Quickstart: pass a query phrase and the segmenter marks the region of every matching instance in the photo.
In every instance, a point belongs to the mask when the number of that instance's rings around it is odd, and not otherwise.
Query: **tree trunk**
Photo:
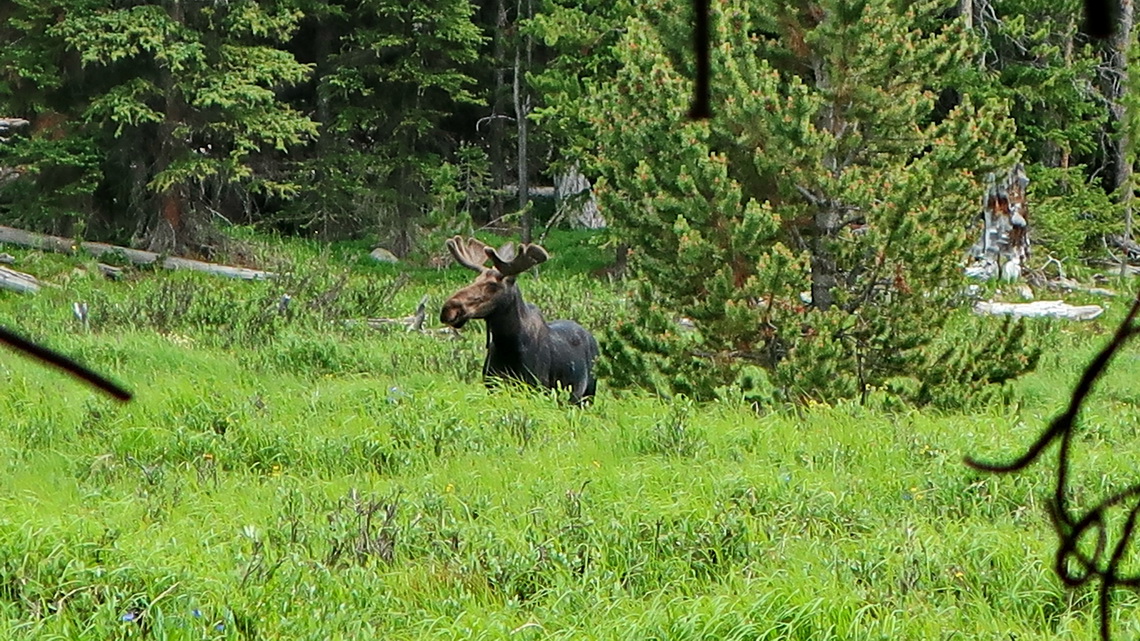
[[[1100,305],[1073,306],[1061,301],[1038,301],[1027,303],[1009,303],[988,301],[976,303],[974,309],[975,313],[986,315],[1010,315],[1016,317],[1038,318],[1043,317],[1080,321],[1092,320],[1103,314],[1104,310]]]
[[[315,166],[314,184],[320,185],[328,179],[322,161],[331,155],[330,143],[333,139],[331,105],[328,93],[325,89],[328,77],[332,71],[331,61],[333,34],[330,24],[331,18],[327,15],[318,15],[314,44],[315,62],[316,109],[314,114],[320,130],[316,142],[316,154],[318,161]],[[331,217],[328,205],[322,193],[317,202],[323,201],[312,215],[319,217],[319,229],[322,238],[332,238],[329,222]]]
[[[40,283],[34,276],[5,267],[0,266],[0,288],[23,293],[35,293],[39,291],[40,287]]]
[[[500,219],[504,214],[504,188],[507,182],[506,175],[506,160],[504,151],[505,137],[504,115],[505,109],[505,64],[507,16],[505,0],[495,0],[495,29],[493,51],[494,79],[490,123],[489,157],[491,168],[492,194],[489,216],[491,222]]]
[[[973,0],[959,0],[959,13],[963,20],[963,24],[968,31],[974,28],[974,11]]]
[[[183,253],[189,245],[190,227],[188,219],[187,195],[184,185],[172,185],[155,196],[157,218],[147,234],[146,246],[150,251],[162,253]],[[175,85],[173,74],[168,63],[160,63],[160,81],[165,97],[164,119],[160,125],[155,161],[155,175],[164,172],[174,163],[181,149],[175,131],[184,118],[184,103]],[[185,23],[181,0],[172,0],[166,5],[171,21],[180,25]]]
[[[831,307],[834,302],[833,290],[837,283],[837,265],[831,245],[833,238],[839,227],[840,213],[834,207],[822,205],[814,217],[815,234],[812,240],[811,273],[811,285],[812,305],[818,309],[825,311]]]
[[[516,44],[513,90],[518,133],[517,138],[517,168],[518,209],[522,214],[521,242],[528,243],[532,241],[533,216],[528,204],[529,200],[529,166],[527,150],[528,136],[528,116],[530,109],[530,98],[525,87],[523,53],[524,47],[526,51],[526,62],[530,63],[531,51],[530,37],[521,36]],[[523,8],[523,0],[519,0],[517,6],[516,25],[524,19]]]
[[[841,215],[838,205],[826,194],[815,194],[803,189],[804,194],[808,196],[816,210],[813,219],[813,236],[811,244],[811,286],[812,306],[826,312],[834,302],[834,289],[837,285],[838,267],[832,246],[834,238],[840,227]],[[835,104],[825,105],[820,115],[819,127],[838,137],[844,127]],[[817,56],[813,56],[812,66],[815,72],[816,88],[827,94],[830,89],[830,81],[824,61]],[[837,177],[841,171],[839,159],[832,153],[824,157],[825,168]]]
[[[564,216],[574,228],[600,229],[606,227],[606,221],[599,209],[589,181],[580,171],[576,162],[555,177],[556,216]]]
[[[1128,63],[1128,53],[1132,39],[1133,21],[1133,0],[1120,0],[1120,13],[1116,31],[1112,40],[1111,67],[1114,79],[1111,98],[1112,114],[1116,122],[1118,134],[1115,149],[1116,177],[1116,187],[1124,210],[1125,238],[1130,239],[1132,235],[1132,218],[1133,182],[1130,123],[1124,98],[1129,86]]]
[[[1066,28],[1063,49],[1063,56],[1064,68],[1067,70],[1072,68],[1073,60],[1074,47],[1077,30],[1076,16],[1071,16]],[[1071,150],[1068,144],[1060,148],[1060,155],[1057,166],[1062,169],[1068,169],[1071,162]],[[1062,180],[1067,183],[1067,178]]]
[[[628,268],[628,261],[630,245],[626,243],[617,245],[614,268],[613,272],[616,278],[620,280],[625,278]]]
[[[420,205],[426,200],[423,186],[422,177],[411,170],[408,165],[404,163],[399,170],[400,179],[397,200],[393,208],[394,220],[391,221],[390,249],[398,258],[403,259],[409,255],[415,246],[415,231]],[[414,149],[415,142],[409,144],[408,149]]]
[[[1030,254],[1028,227],[1028,205],[1026,195],[1028,179],[1021,164],[1016,164],[999,185],[994,174],[989,175],[985,194],[982,200],[983,227],[981,237],[971,250],[974,263],[966,269],[967,275],[984,279],[999,277],[1010,281],[1019,279]]]

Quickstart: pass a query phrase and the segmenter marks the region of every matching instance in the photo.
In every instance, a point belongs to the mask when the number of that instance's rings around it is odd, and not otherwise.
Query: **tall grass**
[[[1051,342],[1043,369],[1014,388],[1015,403],[969,414],[931,413],[875,405],[818,406],[757,413],[741,402],[701,405],[606,390],[589,409],[575,408],[537,390],[486,391],[478,377],[484,339],[478,327],[457,337],[370,329],[346,320],[407,315],[425,293],[434,309],[468,274],[373,266],[338,248],[320,256],[312,245],[280,245],[282,279],[241,284],[193,274],[142,273],[115,284],[76,271],[72,260],[24,252],[19,265],[61,285],[31,299],[0,293],[0,319],[115,376],[137,392],[135,403],[116,405],[50,370],[10,355],[0,365],[0,637],[35,639],[499,639],[770,639],[1093,638],[1096,628],[1093,591],[1065,589],[1051,572],[1053,537],[1042,502],[1052,487],[1049,470],[1037,467],[1015,476],[980,475],[961,464],[965,454],[1002,457],[1024,448],[1061,404],[1082,360],[1097,347],[1104,325],[1055,326],[1040,333]],[[1110,374],[1085,422],[1075,501],[1090,501],[1131,480],[1137,457],[1135,359],[1128,355]],[[551,244],[554,261],[540,278],[523,278],[524,293],[551,317],[571,317],[598,329],[622,303],[608,287],[558,262],[558,237]],[[1137,598],[1122,593],[1113,626],[1123,636],[1139,632]],[[91,310],[86,327],[71,317],[71,303],[83,300]]]

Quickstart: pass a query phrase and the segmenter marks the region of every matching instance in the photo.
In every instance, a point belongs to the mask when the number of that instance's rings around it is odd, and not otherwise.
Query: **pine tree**
[[[635,240],[634,264],[651,287],[637,297],[637,314],[610,336],[610,375],[633,383],[642,375],[635,367],[658,369],[657,387],[701,396],[758,367],[783,399],[864,397],[873,388],[892,387],[915,402],[960,400],[1033,367],[1036,352],[1019,348],[1020,326],[1008,325],[972,345],[940,343],[958,291],[966,225],[975,214],[979,176],[1013,161],[1012,125],[1001,103],[975,105],[968,95],[947,114],[934,111],[939,84],[970,59],[972,41],[956,22],[925,30],[939,7],[929,2],[902,7],[888,0],[840,0],[763,8],[738,0],[713,1],[716,117],[708,122],[683,121],[689,96],[688,60],[666,49],[677,25],[632,17],[617,51],[621,65],[617,79],[596,94],[597,162],[605,174],[600,197],[616,233]],[[671,321],[679,315],[693,320],[697,333],[683,334]],[[687,372],[684,382],[669,373]]]

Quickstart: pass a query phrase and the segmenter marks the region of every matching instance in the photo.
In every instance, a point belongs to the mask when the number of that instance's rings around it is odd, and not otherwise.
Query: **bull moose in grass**
[[[569,388],[573,404],[578,404],[594,395],[596,387],[593,364],[598,352],[597,342],[589,332],[576,322],[563,320],[547,323],[537,307],[524,301],[516,281],[518,275],[550,258],[548,252],[537,244],[523,244],[516,250],[510,242],[497,250],[476,239],[455,236],[445,243],[458,264],[479,273],[474,282],[455,293],[444,303],[440,315],[441,322],[458,329],[472,319],[485,319],[487,335],[487,352],[483,368],[484,380],[499,378],[552,388]],[[492,261],[492,267],[485,267],[488,259]]]

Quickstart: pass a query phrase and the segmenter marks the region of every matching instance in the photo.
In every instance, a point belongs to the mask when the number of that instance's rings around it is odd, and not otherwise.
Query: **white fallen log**
[[[71,239],[41,234],[4,226],[0,226],[0,243],[7,243],[61,253],[72,254],[80,247],[94,256],[113,255],[121,255],[134,264],[147,265],[158,263],[163,267],[169,269],[189,269],[227,277],[248,280],[257,280],[273,278],[275,274],[271,272],[218,264],[177,257],[165,257],[156,253],[96,242],[82,242],[77,244]]]
[[[1110,297],[1117,296],[1116,292],[1108,289],[1084,285],[1074,280],[1062,277],[1055,280],[1046,282],[1046,286],[1050,289],[1072,292],[1081,292],[1099,296]]]
[[[39,291],[40,287],[39,281],[32,275],[5,267],[0,267],[0,288],[15,291],[22,293],[35,293]]]
[[[973,306],[976,313],[984,315],[1011,315],[1015,317],[1026,317],[1030,318],[1043,317],[1059,318],[1068,320],[1083,321],[1095,319],[1103,313],[1104,309],[1098,305],[1073,306],[1061,301],[1037,301],[1026,303],[1010,303],[987,301],[980,301]]]

